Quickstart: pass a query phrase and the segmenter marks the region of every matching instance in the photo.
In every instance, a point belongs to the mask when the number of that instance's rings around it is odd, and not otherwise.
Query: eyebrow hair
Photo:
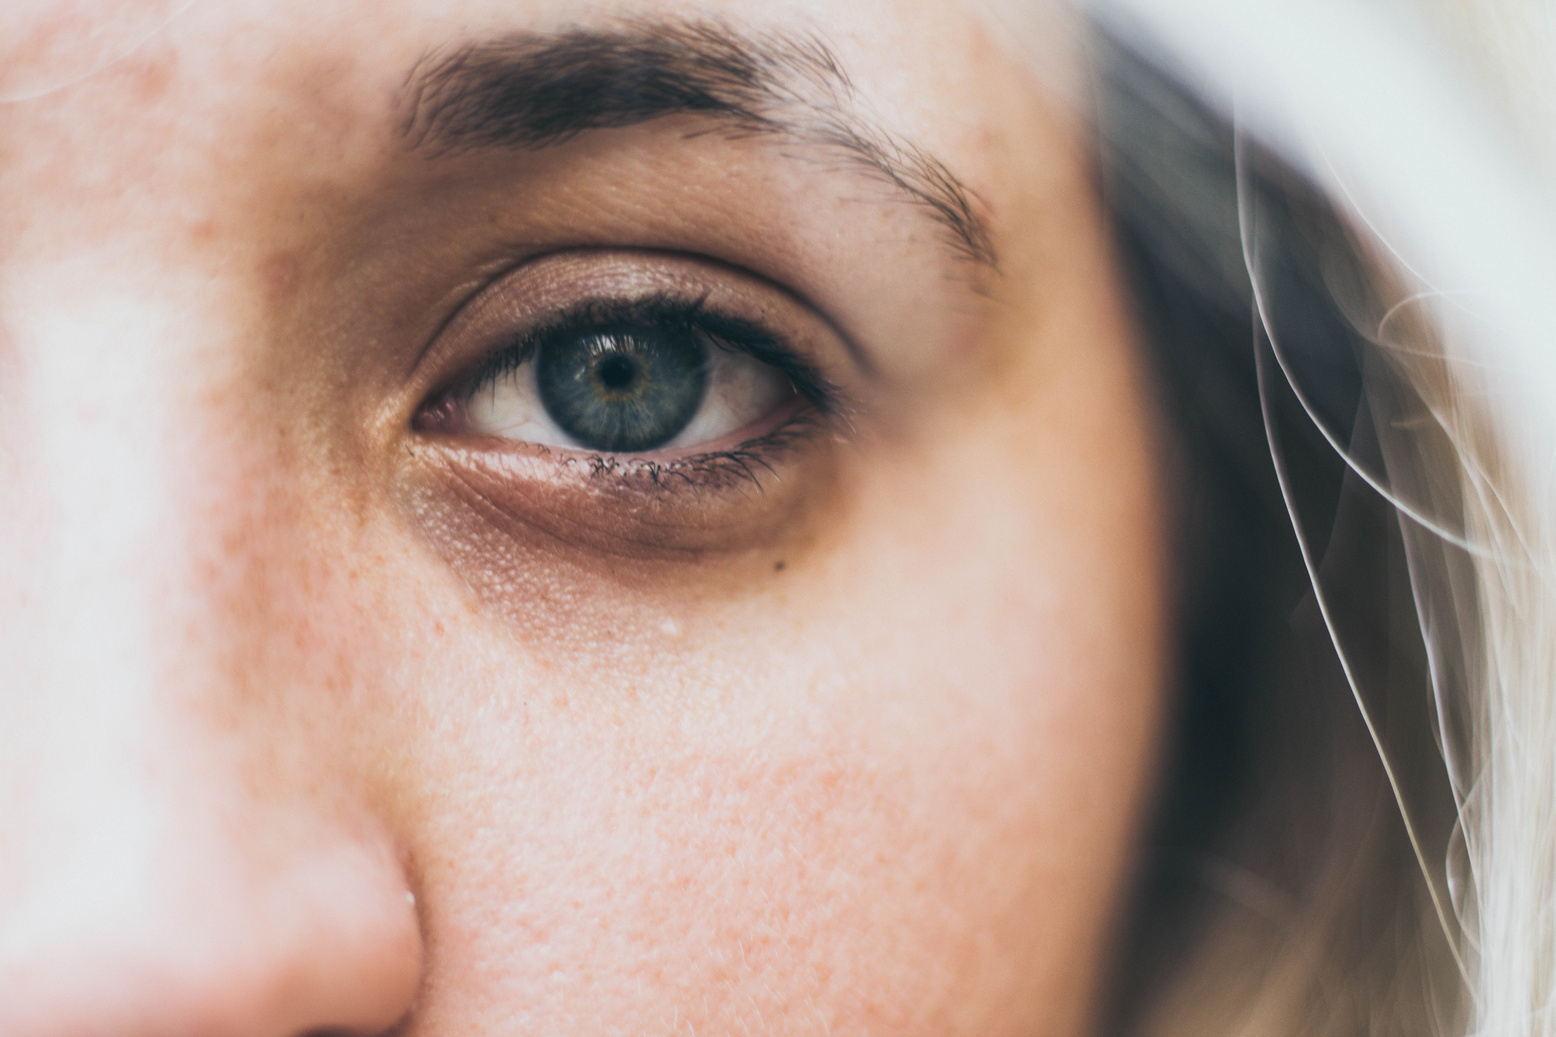
[[[630,127],[671,115],[687,114],[711,118],[734,136],[773,136],[811,146],[890,186],[940,224],[955,255],[995,269],[996,259],[989,228],[975,206],[976,196],[938,159],[857,113],[853,84],[831,50],[816,36],[778,33],[747,37],[713,21],[628,21],[605,28],[571,28],[553,33],[519,33],[424,57],[412,71],[407,84],[408,112],[403,127],[412,148],[446,154],[493,147],[536,149],[562,144],[589,130]]]

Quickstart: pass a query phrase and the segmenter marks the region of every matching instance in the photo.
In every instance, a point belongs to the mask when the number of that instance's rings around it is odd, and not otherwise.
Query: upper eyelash
[[[802,398],[822,414],[833,414],[843,407],[840,389],[807,362],[782,345],[779,338],[760,324],[708,308],[705,296],[691,299],[668,293],[657,293],[626,299],[591,299],[557,312],[521,333],[517,339],[492,354],[460,387],[457,394],[467,399],[530,360],[545,340],[560,333],[615,324],[655,324],[676,326],[701,334],[720,347],[744,353],[784,374]]]

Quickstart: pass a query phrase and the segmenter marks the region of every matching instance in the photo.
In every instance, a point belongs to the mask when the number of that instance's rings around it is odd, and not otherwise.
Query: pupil
[[[685,328],[645,322],[558,331],[539,347],[536,357],[536,384],[542,404],[559,427],[582,446],[594,450],[629,453],[652,450],[672,441],[697,415],[708,391],[709,351],[700,336]]]
[[[597,367],[597,374],[602,385],[608,389],[618,391],[628,388],[636,378],[638,371],[637,365],[630,358],[620,355],[613,355],[602,360]]]

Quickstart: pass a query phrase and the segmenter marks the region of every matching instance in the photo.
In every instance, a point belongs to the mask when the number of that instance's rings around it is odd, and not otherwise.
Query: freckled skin
[[[0,789],[0,1030],[14,1037],[285,1037],[329,1030],[407,1034],[1086,1034],[1156,752],[1167,653],[1153,417],[1110,268],[1080,144],[962,11],[935,4],[602,3],[256,0],[193,5],[128,54],[79,82],[0,109]],[[756,479],[671,488],[519,446],[504,453],[415,427],[417,411],[471,359],[442,339],[461,306],[514,264],[565,249],[671,256],[775,286],[856,398],[849,422],[797,439]],[[975,193],[999,252],[998,275],[949,256],[937,228],[882,185],[763,141],[700,133],[684,120],[588,134],[539,154],[411,155],[400,135],[406,74],[425,52],[480,37],[609,17],[713,14],[735,29],[810,28],[830,41],[865,106],[945,162]],[[0,12],[0,41],[81,29],[69,4]],[[870,351],[880,375],[860,376],[838,344],[846,334]],[[138,26],[163,8],[111,5]]]

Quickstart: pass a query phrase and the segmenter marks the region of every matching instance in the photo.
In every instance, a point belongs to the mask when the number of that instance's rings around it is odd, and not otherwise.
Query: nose
[[[0,1032],[11,1037],[286,1037],[323,1032],[374,1034],[390,1029],[409,1010],[420,970],[415,911],[388,841],[375,832],[300,820],[298,807],[258,807],[208,785],[161,790],[124,788],[96,784],[91,805],[44,802],[33,818],[46,833],[19,847],[8,831],[7,903],[0,929]]]
[[[249,642],[289,643],[284,614],[238,607],[265,589],[246,589],[250,574],[274,572],[252,543],[225,527],[222,507],[188,500],[185,464],[168,464],[168,438],[144,414],[188,413],[188,408],[148,407],[155,380],[127,369],[105,378],[71,377],[68,392],[48,393],[50,354],[39,349],[25,395],[13,383],[9,411],[0,419],[0,659],[0,1037],[270,1037],[387,1031],[408,1013],[420,980],[422,948],[403,857],[392,832],[322,738],[310,743],[273,717],[314,696],[307,666],[278,649],[240,661],[220,645],[235,623]],[[211,500],[235,502],[244,490],[214,467],[203,483]],[[232,565],[215,565],[201,546],[213,541],[234,543]],[[176,441],[200,449],[207,439],[184,429]]]

